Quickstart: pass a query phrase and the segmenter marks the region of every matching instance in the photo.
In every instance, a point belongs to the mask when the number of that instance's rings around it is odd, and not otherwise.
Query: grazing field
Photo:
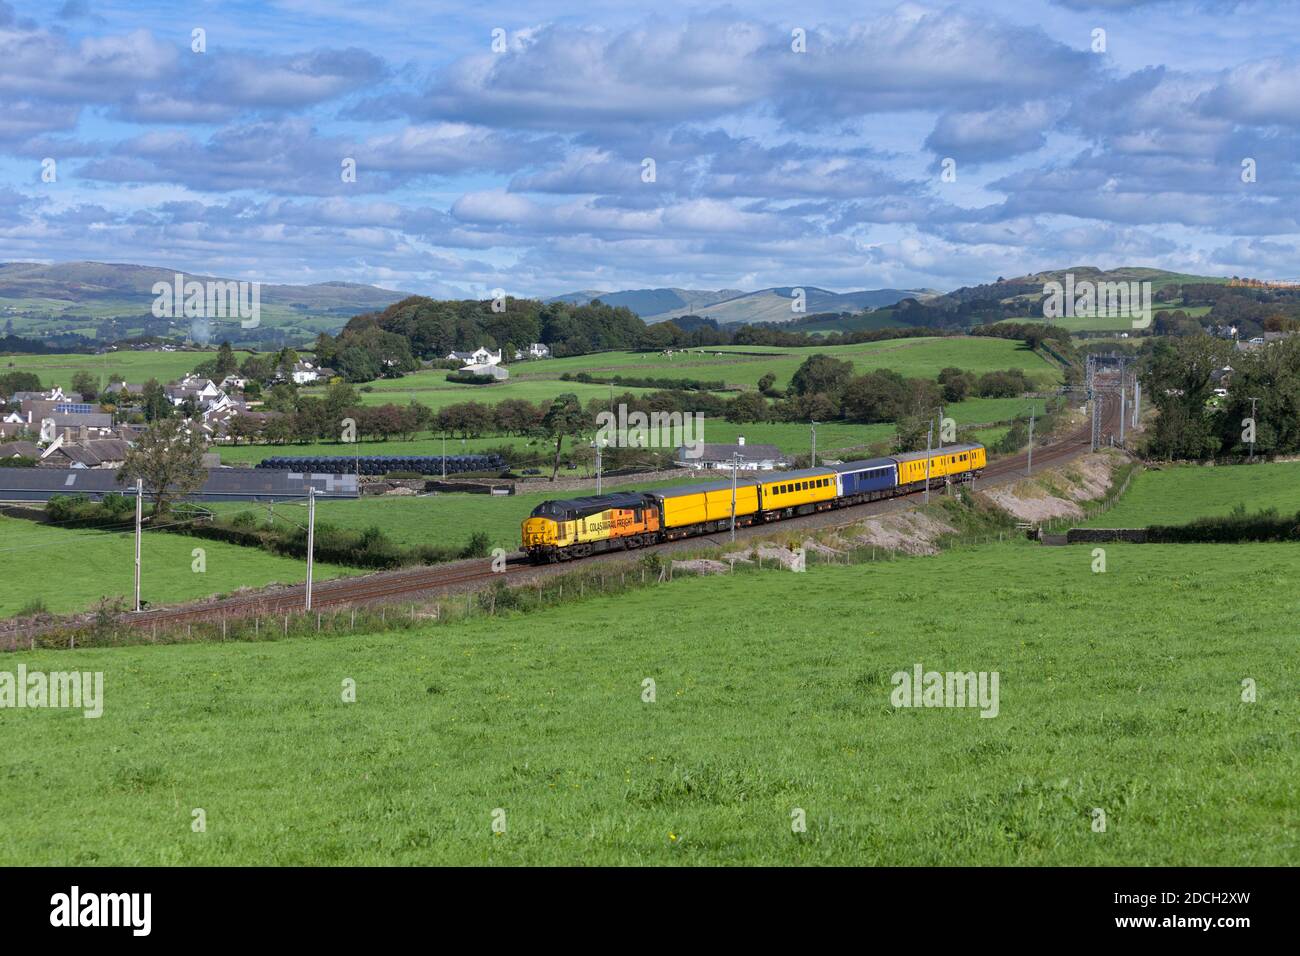
[[[46,526],[23,519],[0,516],[0,579],[7,583],[0,591],[0,618],[13,617],[38,597],[50,613],[62,614],[88,610],[104,597],[122,598],[129,607],[134,592],[134,533]],[[142,599],[153,605],[168,604],[228,592],[241,586],[263,586],[276,582],[288,584],[305,580],[304,562],[240,546],[157,531],[145,533],[142,543]],[[318,580],[355,572],[318,562],[315,573]],[[195,547],[204,549],[206,570],[200,573],[193,569]],[[134,516],[127,516],[128,529]]]
[[[1085,527],[1113,528],[1144,527],[1155,525],[1179,525],[1200,518],[1226,515],[1240,505],[1251,513],[1273,507],[1283,514],[1300,513],[1300,462],[1262,462],[1254,465],[1203,466],[1185,465],[1146,470],[1135,476],[1125,494],[1112,509],[1084,523]]]
[[[812,565],[803,576],[772,570],[674,582],[543,611],[403,632],[266,643],[159,646],[11,654],[7,669],[103,671],[103,717],[52,709],[0,709],[6,747],[0,757],[0,862],[6,865],[299,864],[524,864],[1273,865],[1300,863],[1300,676],[1291,610],[1275,598],[1276,581],[1300,573],[1300,548],[1291,545],[1111,546],[1107,574],[1091,574],[1089,550],[1015,543],[852,567]],[[892,675],[920,663],[926,670],[999,672],[998,716],[983,720],[976,709],[891,707]],[[1242,702],[1244,678],[1257,681],[1257,702]],[[205,811],[206,833],[191,830],[195,808]],[[341,700],[345,680],[355,681],[355,703]],[[807,832],[791,831],[802,810]]]
[[[129,383],[141,384],[151,378],[163,383],[179,378],[204,361],[215,357],[215,352],[146,352],[123,351],[103,354],[0,355],[0,372],[25,371],[37,374],[45,388],[57,385],[69,388],[73,374],[84,370],[97,377],[101,387],[107,385],[108,376],[123,375]],[[236,357],[241,361],[246,353],[236,352]]]
[[[385,379],[366,384],[370,391],[360,391],[361,404],[378,405],[389,403],[404,404],[415,401],[437,410],[452,404],[472,401],[493,405],[508,399],[518,399],[547,404],[559,394],[572,393],[584,404],[592,398],[607,399],[611,393],[610,386],[558,381],[514,378],[505,382],[488,385],[459,384],[446,381],[447,370],[437,369],[412,373],[397,379]],[[648,393],[651,389],[615,387],[615,393],[628,392],[638,395]]]
[[[317,521],[344,528],[361,530],[375,526],[393,540],[407,546],[423,544],[463,547],[477,531],[489,535],[491,546],[513,551],[519,548],[522,520],[539,504],[546,500],[594,494],[594,489],[579,491],[539,490],[508,496],[460,493],[419,496],[380,496],[349,500],[326,500],[317,502]],[[276,525],[305,524],[306,504],[293,502],[281,502],[273,504],[273,520]],[[646,482],[632,486],[605,482],[602,489],[606,493],[618,490],[645,490],[701,480],[684,471],[677,481]],[[222,503],[208,506],[223,514],[249,511],[265,519],[268,506],[255,503]]]
[[[336,442],[272,445],[215,445],[223,464],[255,464],[265,458],[276,456],[343,456],[357,454],[408,456],[444,454],[441,435],[425,432],[412,440],[366,441],[351,444]],[[704,422],[704,441],[715,443],[730,443],[743,435],[749,443],[775,444],[786,454],[805,454],[809,451],[810,433],[807,423],[770,422],[737,424],[716,418],[706,418]],[[1039,416],[1044,415],[1045,401],[1041,399],[987,399],[975,398],[945,406],[944,412],[960,426],[1005,421],[1028,414],[1031,405]],[[542,438],[531,438],[514,435],[489,435],[477,438],[447,438],[446,450],[447,455],[470,454],[509,445],[519,454],[535,456],[537,461],[549,464],[553,457],[554,443]],[[865,425],[845,422],[830,422],[818,425],[818,447],[828,453],[836,449],[850,449],[893,439],[896,430],[892,424]],[[571,440],[565,439],[565,456],[571,452]]]
[[[852,345],[791,348],[756,346],[719,346],[664,355],[657,352],[617,352],[529,362],[512,366],[512,377],[521,380],[556,378],[564,372],[717,381],[753,387],[766,372],[776,375],[776,388],[785,388],[801,363],[817,353],[852,362],[859,374],[882,368],[890,368],[905,376],[933,378],[945,367],[954,366],[979,373],[1020,367],[1043,384],[1059,382],[1059,371],[1053,364],[1015,340],[980,337],[898,339]]]
[[[238,445],[215,445],[210,449],[219,453],[223,464],[255,464],[269,457],[286,456],[290,457],[376,455],[407,456],[442,456],[444,447],[442,436],[424,433],[409,441],[391,439],[387,441],[328,442]],[[553,459],[554,442],[543,439],[530,439],[514,435],[491,435],[477,438],[447,438],[445,449],[447,456],[473,454],[509,445],[518,449],[534,451],[541,457],[550,460],[546,454],[548,450]],[[565,451],[569,449],[569,439],[565,440]]]

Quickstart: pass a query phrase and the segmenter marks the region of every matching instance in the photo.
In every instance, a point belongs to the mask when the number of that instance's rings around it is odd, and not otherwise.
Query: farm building
[[[743,437],[735,444],[724,444],[704,443],[695,447],[700,453],[693,454],[694,449],[685,445],[678,449],[675,464],[699,470],[731,470],[734,458],[738,461],[739,471],[767,471],[788,467],[788,459],[777,446],[768,444],[746,444]]]

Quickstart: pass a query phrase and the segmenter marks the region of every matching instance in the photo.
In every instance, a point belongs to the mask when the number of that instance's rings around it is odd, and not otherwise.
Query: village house
[[[498,365],[502,360],[502,350],[492,352],[483,347],[470,352],[453,351],[447,355],[448,360],[460,361],[464,366],[481,365]]]
[[[517,349],[514,354],[515,360],[532,359],[537,359],[550,357],[551,353],[549,347],[542,343],[532,343],[525,349]]]
[[[294,384],[300,385],[311,384],[320,381],[327,381],[337,374],[334,370],[323,366],[319,367],[315,366],[310,362],[301,360],[294,364],[291,374],[291,378]]]
[[[67,441],[61,436],[40,452],[39,461],[41,467],[108,469],[118,469],[123,466],[131,444],[125,440],[112,438],[85,441],[77,443]]]
[[[789,461],[777,446],[769,444],[747,444],[742,435],[735,444],[702,443],[698,446],[700,454],[692,456],[692,449],[685,446],[678,448],[674,465],[700,470],[731,470],[734,461],[739,471],[767,471],[788,467]]]

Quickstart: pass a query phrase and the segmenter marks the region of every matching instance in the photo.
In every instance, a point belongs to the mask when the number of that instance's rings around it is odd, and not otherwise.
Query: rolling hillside
[[[172,282],[178,269],[128,264],[89,262],[40,263],[0,262],[0,321],[13,323],[14,333],[47,335],[65,331],[102,338],[142,334],[184,334],[185,320],[170,329],[166,319],[155,319],[151,313],[154,283]],[[268,329],[282,329],[286,334],[313,335],[320,330],[335,331],[356,314],[381,309],[405,297],[406,293],[349,282],[325,282],[307,285],[262,284],[260,289],[261,325]],[[226,277],[184,273],[187,279],[201,281],[232,281]]]
[[[628,307],[648,322],[665,321],[687,315],[697,315],[712,319],[721,324],[783,322],[818,313],[858,313],[864,309],[890,306],[907,297],[924,298],[938,294],[930,290],[879,289],[837,293],[814,287],[805,286],[806,310],[800,314],[792,311],[793,287],[777,287],[750,292],[735,290],[692,290],[668,288],[608,292],[588,291],[570,293],[547,300],[581,304],[596,298],[611,305]]]

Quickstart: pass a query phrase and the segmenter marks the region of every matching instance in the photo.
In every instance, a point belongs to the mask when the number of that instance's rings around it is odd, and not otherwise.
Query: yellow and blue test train
[[[569,560],[611,550],[633,549],[691,536],[729,530],[732,518],[733,483],[729,479],[642,492],[635,491],[544,502],[522,523],[522,549],[537,563]],[[937,449],[821,467],[738,478],[735,485],[735,524],[740,527],[784,519],[911,493],[950,482],[979,476],[986,463],[986,449],[978,443],[963,443]]]

